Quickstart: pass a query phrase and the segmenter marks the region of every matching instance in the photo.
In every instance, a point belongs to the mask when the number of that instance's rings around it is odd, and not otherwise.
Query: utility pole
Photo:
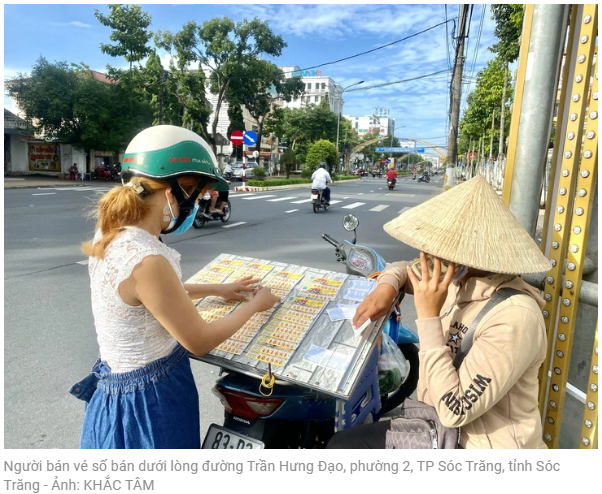
[[[450,110],[450,129],[448,143],[445,190],[447,190],[455,185],[455,177],[457,162],[457,141],[461,96],[462,76],[464,61],[464,45],[467,15],[471,4],[462,4],[460,7],[461,11],[460,16],[456,50],[454,65],[452,94],[452,98]]]
[[[502,160],[504,152],[504,140],[505,108],[506,96],[508,80],[508,64],[509,63],[505,62],[504,67],[504,81],[502,99],[500,119],[500,128],[499,143],[498,158],[498,162]]]

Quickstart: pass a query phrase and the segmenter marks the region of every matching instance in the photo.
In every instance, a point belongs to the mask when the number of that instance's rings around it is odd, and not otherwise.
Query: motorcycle
[[[430,183],[430,177],[427,173],[424,174],[418,178],[418,182],[423,182]]]
[[[330,204],[324,200],[323,195],[323,189],[311,189],[311,196],[313,209],[314,213],[318,213],[319,209],[322,208],[326,211],[328,210]]]
[[[259,376],[228,371],[214,386],[213,391],[225,408],[223,428],[245,437],[255,444],[272,449],[323,448],[335,432],[336,397],[278,379],[269,398],[259,392]],[[380,395],[381,406],[378,413],[372,417],[377,422],[382,415],[394,409],[415,391],[418,380],[418,339],[416,334],[398,322],[396,312],[392,311],[383,331],[394,340],[410,365],[410,371],[405,381],[395,392]],[[385,260],[372,249],[356,244],[355,231],[359,223],[356,217],[350,214],[344,217],[344,229],[354,232],[354,241],[339,242],[326,234],[321,237],[335,247],[336,261],[345,263],[347,274],[367,277],[385,268]],[[211,438],[205,441],[204,448],[212,448]]]
[[[387,185],[389,190],[393,190],[395,186],[395,180],[391,179],[388,179],[387,181]]]
[[[230,200],[226,201],[226,206],[222,210],[224,214],[214,213],[210,213],[210,207],[211,199],[208,193],[199,201],[199,208],[193,222],[193,227],[197,229],[201,228],[209,221],[218,221],[220,220],[225,223],[230,219],[231,213],[231,207]]]

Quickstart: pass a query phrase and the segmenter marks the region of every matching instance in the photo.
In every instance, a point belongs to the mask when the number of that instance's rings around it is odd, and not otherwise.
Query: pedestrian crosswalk
[[[230,199],[238,199],[248,201],[259,201],[263,200],[274,203],[283,202],[293,205],[311,204],[312,198],[301,198],[298,196],[286,196],[280,197],[275,194],[249,193],[237,194],[230,195]],[[379,204],[373,206],[365,202],[353,202],[351,197],[347,196],[340,196],[340,199],[333,199],[329,202],[331,206],[347,202],[339,207],[339,209],[347,209],[351,210],[355,209],[376,212],[381,212],[390,209],[392,204]],[[397,197],[405,200],[415,196],[412,194],[396,194]],[[300,209],[285,210],[285,214],[300,211]],[[409,206],[403,208],[396,213],[399,214],[411,208]]]

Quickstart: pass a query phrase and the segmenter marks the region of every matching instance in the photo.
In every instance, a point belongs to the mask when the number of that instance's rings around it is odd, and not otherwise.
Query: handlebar
[[[335,247],[338,247],[340,243],[331,237],[327,234],[323,234],[322,237],[322,238]]]

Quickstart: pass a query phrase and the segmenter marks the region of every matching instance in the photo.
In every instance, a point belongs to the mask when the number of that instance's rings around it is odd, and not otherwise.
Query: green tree
[[[150,125],[152,118],[152,109],[146,104],[131,99],[131,95],[118,84],[101,82],[94,79],[88,69],[84,66],[69,65],[65,62],[50,63],[41,56],[32,68],[31,75],[19,74],[7,84],[8,95],[14,98],[35,131],[49,139],[71,144],[86,151],[93,149],[111,150],[118,153],[124,150],[130,140],[141,130]]]
[[[284,74],[275,64],[256,58],[252,58],[241,69],[240,76],[231,79],[226,95],[228,104],[243,104],[257,124],[257,147],[259,151],[265,120],[274,107],[274,103],[278,100],[290,102],[292,98],[300,96],[304,91],[305,86],[300,77],[286,78]]]
[[[498,42],[488,49],[499,55],[504,62],[511,63],[519,57],[520,45],[519,39],[521,34],[524,14],[524,9],[522,4],[491,4],[492,18],[496,24],[494,31],[494,35],[498,38]]]
[[[317,169],[320,162],[326,162],[329,171],[331,174],[338,162],[338,153],[334,144],[329,141],[321,139],[314,143],[309,149],[306,156],[305,164],[305,168],[313,172]]]
[[[280,163],[285,169],[287,179],[290,178],[290,174],[293,168],[296,168],[297,162],[295,154],[293,150],[289,146],[284,152],[280,159]]]
[[[95,16],[102,25],[109,27],[113,30],[110,36],[110,40],[115,44],[106,44],[102,43],[100,45],[102,53],[107,54],[113,57],[124,57],[130,65],[130,71],[132,71],[133,63],[142,61],[151,52],[151,48],[147,45],[152,35],[147,29],[151,23],[151,16],[146,12],[142,11],[141,6],[137,5],[130,5],[110,4],[108,6],[110,13],[106,16],[97,9],[95,9]]]
[[[211,129],[206,128],[202,134],[207,138],[216,152],[215,140],[221,107],[226,98],[226,93],[231,82],[244,72],[244,68],[260,55],[279,57],[286,44],[281,37],[274,34],[266,23],[256,18],[251,21],[244,20],[236,23],[228,17],[211,19],[198,26],[196,22],[190,20],[177,34],[172,34],[168,31],[156,33],[155,40],[158,45],[177,57],[184,68],[189,68],[190,64],[198,62],[201,67],[206,67],[211,70],[207,85],[212,94],[216,95],[216,103],[213,109],[215,117]]]
[[[504,89],[504,80],[505,64],[499,57],[488,62],[487,66],[477,76],[477,81],[475,89],[467,98],[467,108],[460,123],[460,137],[458,151],[460,155],[469,150],[471,141],[476,142],[485,134],[486,149],[488,153],[491,133],[493,113],[495,109],[498,120]]]

